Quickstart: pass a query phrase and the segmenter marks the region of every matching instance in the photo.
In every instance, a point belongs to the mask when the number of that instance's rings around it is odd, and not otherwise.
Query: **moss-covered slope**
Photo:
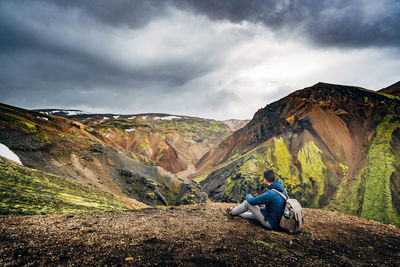
[[[53,175],[14,164],[0,158],[0,214],[38,214],[61,213],[89,212],[115,210],[125,210],[130,208],[117,196],[97,190],[92,187],[88,187],[64,177]]]
[[[396,208],[394,203],[399,200],[394,197],[397,193],[394,184],[395,180],[390,180],[396,175],[400,161],[398,148],[392,147],[391,143],[393,142],[392,137],[396,130],[400,129],[400,120],[393,119],[393,115],[387,115],[384,120],[380,123],[376,129],[376,134],[367,152],[367,163],[365,167],[360,170],[356,177],[350,177],[339,186],[335,201],[330,205],[333,209],[346,211],[347,213],[360,216],[367,219],[371,219],[386,223],[394,223],[400,226],[400,212]]]

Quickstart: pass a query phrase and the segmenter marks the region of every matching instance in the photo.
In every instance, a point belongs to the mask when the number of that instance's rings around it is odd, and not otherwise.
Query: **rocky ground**
[[[76,215],[46,215],[24,216],[4,215],[0,217],[0,266],[59,265],[77,266],[90,265],[133,265],[137,266],[162,265],[181,266],[212,265],[216,266],[247,265],[251,266],[302,265],[375,265],[400,266],[400,228],[341,214],[319,210],[304,209],[306,223],[303,232],[295,235],[263,229],[259,224],[238,217],[230,219],[220,214],[218,207],[225,204],[209,203],[176,207],[167,209],[148,209]]]

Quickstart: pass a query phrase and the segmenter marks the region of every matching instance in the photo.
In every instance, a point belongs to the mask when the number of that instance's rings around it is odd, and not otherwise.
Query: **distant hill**
[[[298,198],[305,207],[324,208],[335,210],[382,222],[400,224],[400,100],[395,96],[351,86],[319,83],[315,85],[296,92],[259,110],[248,124],[220,143],[218,147],[209,151],[197,164],[198,172],[194,180],[200,183],[214,201],[223,201],[236,202],[241,201],[246,192],[263,192],[262,174],[265,169],[272,169],[280,176],[291,196]]]
[[[250,120],[245,120],[229,119],[231,120],[227,120],[221,121],[234,131],[236,131],[244,127],[249,121]]]
[[[93,114],[82,111],[72,110],[39,110],[42,112],[64,117],[81,122],[85,125],[89,126],[117,144],[122,148],[134,153],[134,156],[146,164],[159,166],[172,173],[177,174],[182,178],[189,174],[194,170],[194,166],[203,155],[233,133],[235,129],[242,127],[248,121],[236,120],[232,120],[224,122],[208,119],[186,116],[156,113],[134,114],[130,115],[112,114]]]
[[[32,111],[34,111],[42,113],[49,115],[61,116],[66,117],[70,116],[83,115],[87,115],[92,113],[80,110],[61,109],[35,109]]]
[[[159,167],[146,165],[133,153],[122,148],[99,130],[74,120],[27,110],[7,105],[0,104],[0,143],[12,150],[20,159],[24,166],[32,168],[51,174],[64,177],[101,191],[116,195],[128,201],[139,201],[151,205],[165,205],[186,204],[205,201],[207,196],[199,187],[193,183],[183,181]]]

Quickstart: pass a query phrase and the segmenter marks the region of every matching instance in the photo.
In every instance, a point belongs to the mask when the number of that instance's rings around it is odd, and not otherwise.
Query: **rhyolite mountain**
[[[257,111],[250,122],[218,145],[215,149],[211,149],[196,165],[198,172],[194,180],[202,185],[213,201],[240,202],[246,192],[263,192],[262,174],[265,169],[272,169],[280,176],[290,195],[298,199],[304,207],[326,208],[386,223],[400,224],[400,112],[399,83],[377,92],[358,87],[319,83],[313,86],[297,91]]]
[[[145,206],[144,204],[138,205],[138,201],[151,205],[168,205],[183,204],[206,201],[207,196],[195,183],[183,181],[159,167],[146,165],[139,161],[131,152],[124,149],[101,133],[93,128],[76,121],[57,116],[49,115],[6,105],[0,103],[0,143],[4,144],[19,156],[24,166],[44,172],[40,177],[51,177],[46,174],[55,175],[66,178],[97,190],[118,196],[120,200],[126,202],[128,206]],[[0,191],[12,194],[14,185],[4,182]],[[16,176],[24,176],[25,169],[16,168],[11,172]],[[1,167],[3,172],[8,174],[9,164],[2,164]],[[0,179],[6,179],[3,175]]]
[[[35,110],[43,113],[56,115],[65,117],[72,120],[78,121],[92,128],[117,144],[122,148],[133,153],[132,155],[137,159],[148,165],[154,165],[159,166],[166,170],[183,178],[195,170],[194,166],[204,154],[230,135],[236,130],[244,126],[249,121],[243,120],[235,120],[219,121],[187,116],[153,113],[127,115],[115,114],[92,114],[82,111],[74,110],[46,109],[44,110]]]

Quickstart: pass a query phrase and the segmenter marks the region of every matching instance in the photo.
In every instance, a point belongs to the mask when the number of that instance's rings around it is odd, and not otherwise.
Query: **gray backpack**
[[[280,227],[289,232],[290,233],[296,233],[300,232],[302,227],[304,223],[303,214],[302,208],[299,202],[295,199],[290,199],[280,192],[278,190],[272,189],[273,190],[277,192],[285,199],[286,203],[284,213],[281,218],[280,223]]]

